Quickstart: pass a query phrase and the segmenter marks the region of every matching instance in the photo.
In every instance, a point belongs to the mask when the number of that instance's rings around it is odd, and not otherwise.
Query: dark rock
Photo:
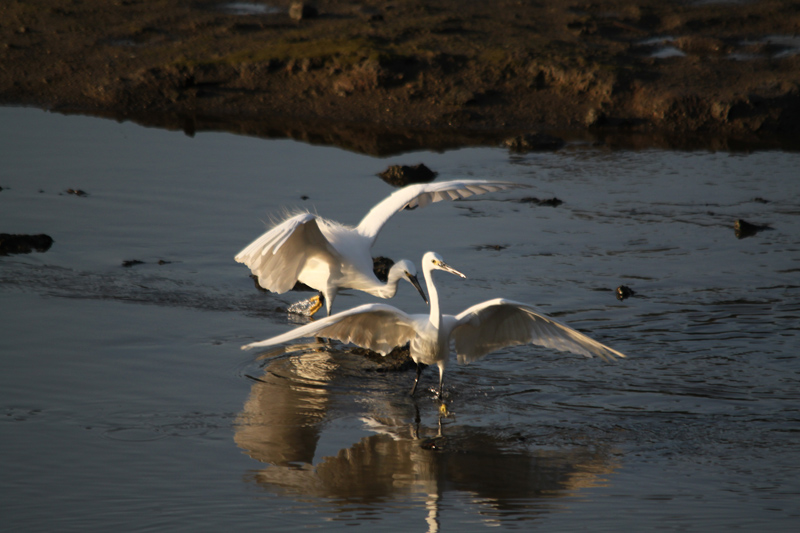
[[[528,203],[540,206],[545,206],[556,207],[564,203],[556,197],[549,199],[540,199],[536,197],[525,197],[519,200],[520,203]]]
[[[388,279],[388,275],[389,271],[394,264],[394,262],[392,259],[381,256],[373,258],[373,270],[377,278],[381,281],[385,283]]]
[[[754,235],[759,232],[773,229],[767,225],[759,225],[750,223],[742,219],[737,219],[734,223],[735,236],[740,239],[746,238]]]
[[[521,153],[535,151],[553,151],[561,148],[566,144],[563,139],[546,134],[540,133],[529,133],[506,139],[503,143],[510,151]]]
[[[138,265],[144,264],[144,262],[139,260],[125,260],[122,262],[122,266],[127,268]]]
[[[54,241],[49,235],[42,234],[33,235],[0,233],[0,255],[32,253],[32,251],[45,252],[51,247]]]
[[[385,182],[397,187],[402,187],[416,183],[427,183],[433,181],[438,174],[421,163],[413,166],[401,165],[393,165],[389,167],[384,171],[378,174]]]
[[[404,345],[396,347],[390,352],[384,356],[371,350],[359,347],[354,347],[348,350],[354,354],[361,355],[377,365],[373,370],[377,372],[398,371],[403,371],[416,368],[416,365],[410,356],[409,345],[408,343]]]
[[[632,289],[624,285],[620,285],[615,291],[617,299],[621,301],[626,299],[637,294]]]
[[[315,6],[307,2],[292,2],[292,3],[289,9],[289,16],[294,20],[300,20],[314,18],[318,16],[318,11]]]

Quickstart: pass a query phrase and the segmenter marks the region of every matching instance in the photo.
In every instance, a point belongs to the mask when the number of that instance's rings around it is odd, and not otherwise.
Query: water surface
[[[557,152],[515,155],[497,147],[423,152],[380,158],[286,140],[267,140],[217,133],[182,134],[98,119],[6,108],[0,111],[0,233],[47,233],[56,241],[48,252],[0,257],[0,410],[1,510],[7,531],[172,530],[339,528],[359,526],[380,531],[519,529],[794,530],[800,518],[800,364],[797,359],[800,316],[800,155],[792,152],[631,151],[574,143]],[[345,223],[357,223],[370,206],[395,190],[375,175],[391,164],[424,162],[442,179],[505,178],[532,185],[530,190],[495,194],[399,214],[381,232],[374,253],[417,261],[426,250],[437,250],[469,279],[436,274],[444,311],[452,313],[498,295],[531,303],[630,356],[615,365],[529,346],[505,349],[469,366],[450,365],[445,379],[450,417],[439,417],[435,372],[426,372],[416,399],[407,397],[414,372],[385,372],[339,345],[310,345],[271,360],[238,348],[295,326],[283,309],[308,293],[260,293],[233,256],[287,209],[307,208]],[[390,303],[410,312],[425,312],[425,305],[408,285]],[[733,231],[737,218],[771,228],[741,239]],[[336,298],[339,310],[375,300],[353,291]],[[520,200],[532,197],[563,200],[557,208]],[[613,290],[624,283],[637,294],[620,302]]]

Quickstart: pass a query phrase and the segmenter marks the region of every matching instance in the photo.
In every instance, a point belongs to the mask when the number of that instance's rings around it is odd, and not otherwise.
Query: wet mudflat
[[[0,399],[0,489],[4,527],[8,531],[177,530],[341,528],[357,526],[384,531],[508,528],[543,529],[794,530],[800,513],[798,325],[800,321],[800,155],[792,152],[632,151],[572,142],[555,152],[513,153],[502,147],[422,152],[379,158],[291,141],[202,132],[194,137],[113,121],[0,108],[0,234],[51,236],[50,249],[0,256]],[[630,356],[616,365],[527,346],[505,349],[467,367],[451,362],[445,385],[450,417],[439,418],[435,372],[426,372],[415,400],[407,396],[414,372],[380,372],[367,360],[336,345],[313,345],[270,359],[239,350],[240,345],[285,331],[296,323],[283,310],[309,293],[264,294],[232,258],[284,209],[308,208],[342,222],[357,223],[370,206],[395,190],[376,175],[390,165],[419,163],[439,173],[437,179],[490,178],[527,182],[533,189],[437,205],[397,215],[379,236],[374,254],[418,260],[426,250],[436,250],[469,279],[436,276],[445,313],[500,295],[530,303]],[[406,285],[390,303],[410,312],[425,312],[424,302]],[[375,300],[352,291],[336,298],[339,310]],[[737,219],[756,225],[761,231],[736,234]],[[621,301],[615,289],[624,285],[634,293]]]

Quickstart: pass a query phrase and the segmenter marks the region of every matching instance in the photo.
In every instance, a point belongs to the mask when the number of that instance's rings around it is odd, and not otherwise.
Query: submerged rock
[[[556,207],[564,203],[564,202],[556,197],[549,199],[540,199],[536,197],[525,197],[519,200],[520,203],[528,203],[540,206],[545,206]]]
[[[388,275],[389,271],[394,264],[393,260],[389,258],[381,256],[373,257],[373,270],[377,278],[384,283],[388,281]]]
[[[635,291],[624,285],[620,285],[615,291],[617,299],[621,301],[635,295]]]
[[[734,223],[735,236],[740,239],[752,236],[761,231],[773,229],[767,225],[761,225],[750,223],[742,219],[737,219]]]
[[[421,163],[413,166],[401,165],[393,165],[389,167],[384,171],[378,174],[385,182],[397,187],[404,187],[410,184],[421,183],[427,183],[433,181],[438,174]]]
[[[0,233],[0,255],[19,254],[31,253],[32,251],[45,252],[51,247],[54,241],[51,237],[45,234],[28,235],[24,234],[12,234]]]
[[[521,153],[533,151],[554,151],[561,148],[566,144],[563,139],[543,133],[533,132],[506,139],[503,143],[510,151]]]
[[[371,350],[359,347],[354,347],[348,350],[354,354],[361,355],[376,365],[372,370],[377,372],[398,371],[405,371],[416,367],[416,365],[410,356],[409,344],[396,347],[390,352],[384,356]]]

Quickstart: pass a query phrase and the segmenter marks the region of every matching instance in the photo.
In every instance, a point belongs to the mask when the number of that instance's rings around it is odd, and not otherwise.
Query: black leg
[[[416,374],[413,386],[410,392],[410,395],[413,396],[416,390],[421,373],[422,369],[421,365],[417,361],[417,365]]]

